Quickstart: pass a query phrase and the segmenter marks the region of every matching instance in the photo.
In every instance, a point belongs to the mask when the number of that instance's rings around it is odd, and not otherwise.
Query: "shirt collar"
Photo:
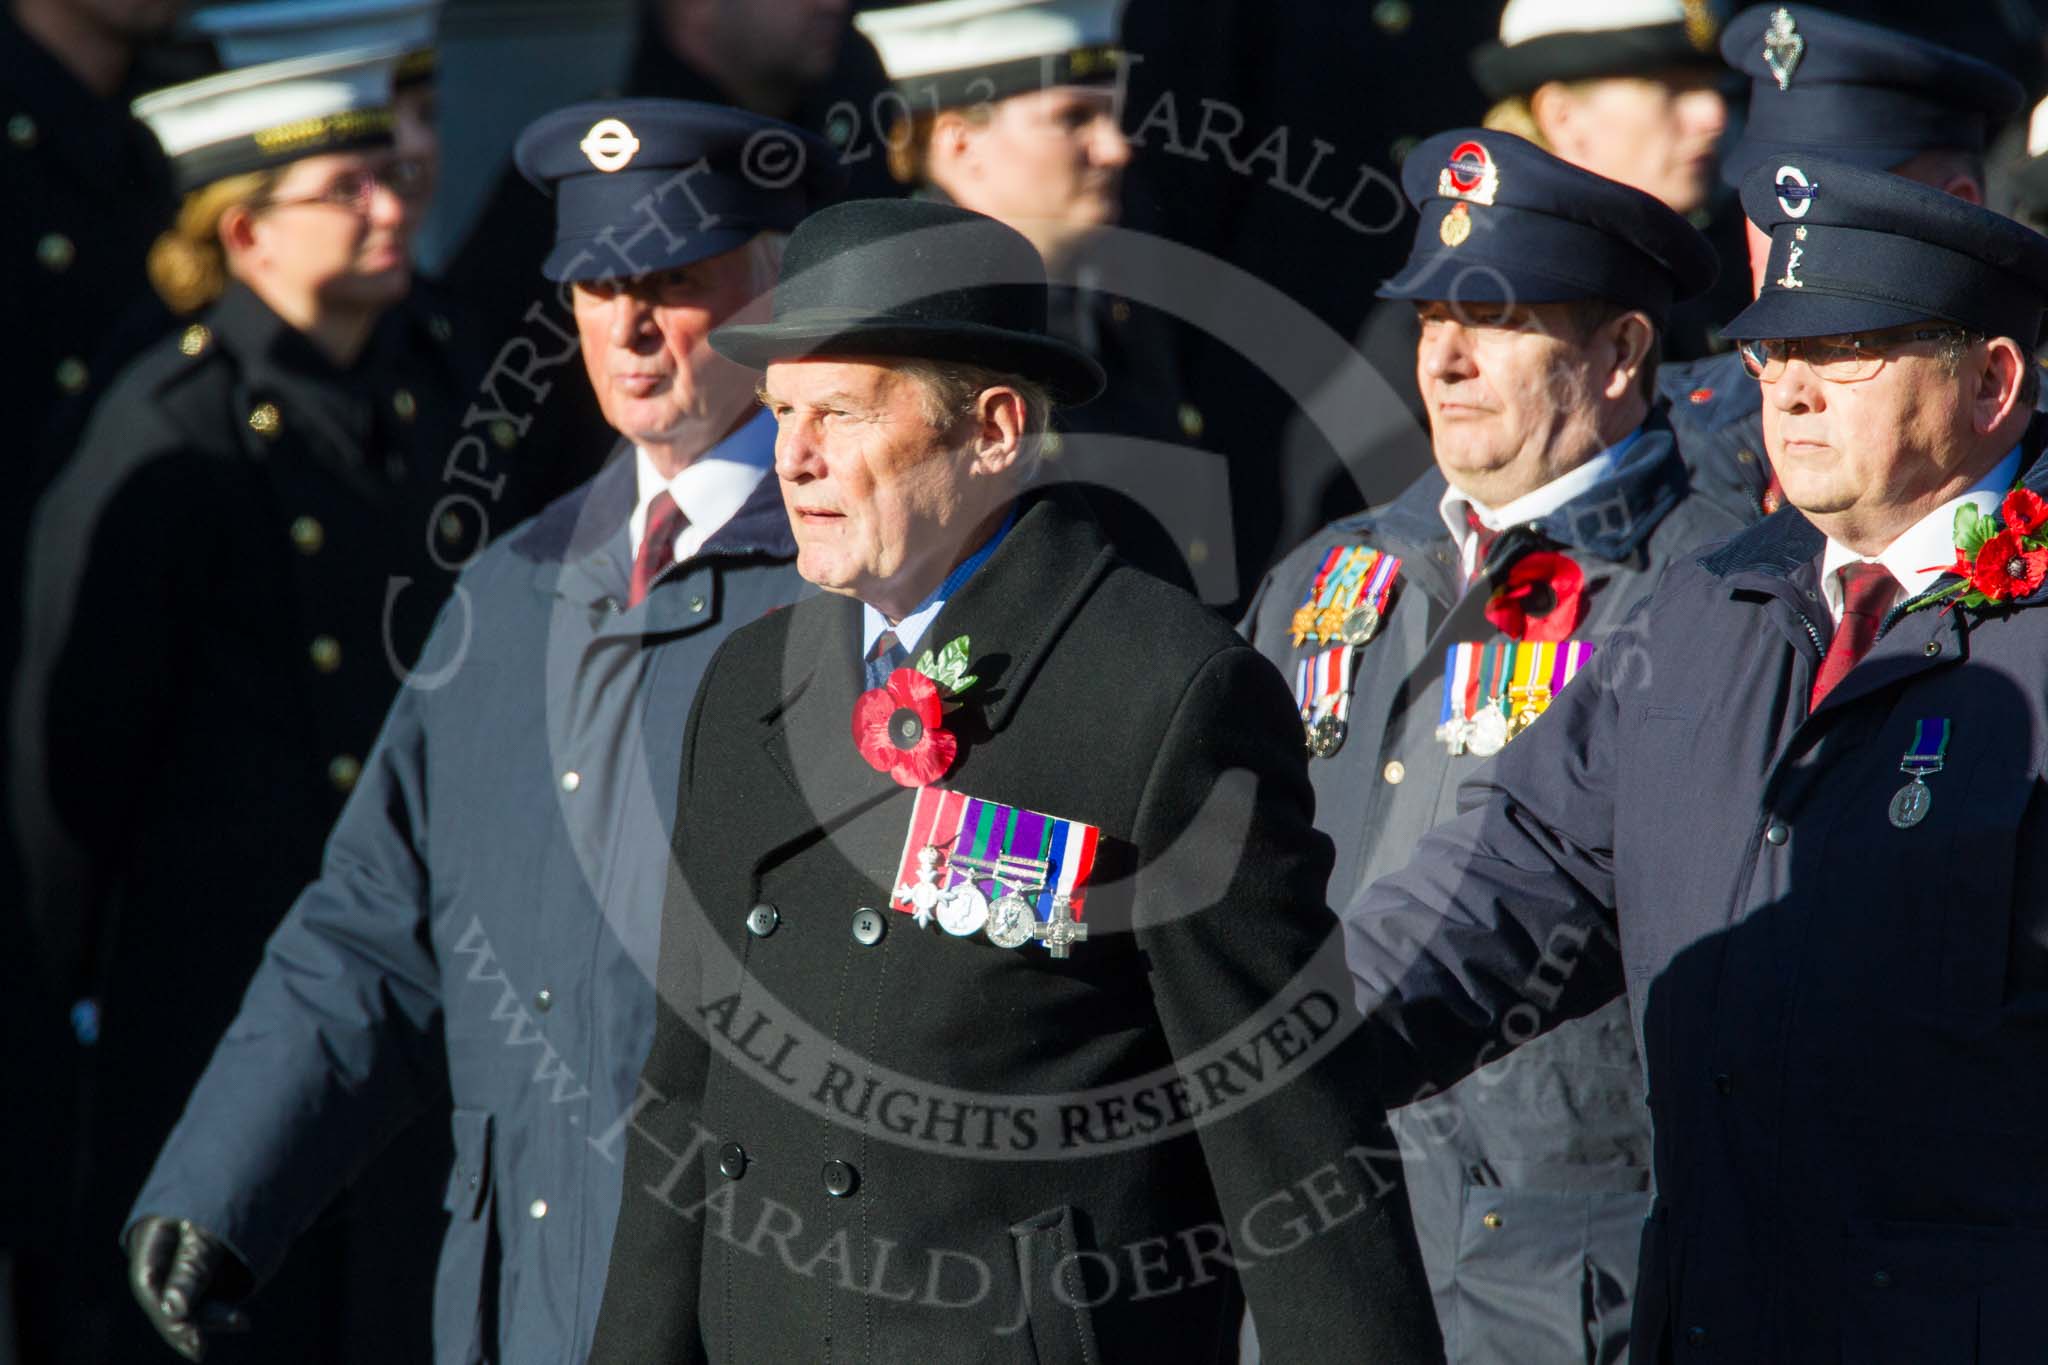
[[[1468,508],[1489,531],[1500,532],[1514,525],[1540,521],[1612,476],[1624,455],[1645,432],[1641,424],[1623,438],[1562,475],[1496,509],[1485,506],[1453,486],[1447,486],[1439,502],[1439,515],[1466,563],[1468,577],[1477,567],[1469,563],[1477,536],[1465,517]]]
[[[884,630],[893,629],[902,648],[907,652],[914,651],[931,623],[951,596],[959,590],[990,557],[1015,524],[1018,512],[1014,504],[997,530],[982,546],[953,570],[930,596],[914,610],[892,626],[881,612],[871,605],[863,603],[863,626],[862,659],[872,653],[875,642]]]
[[[637,558],[646,527],[649,504],[660,491],[668,491],[687,521],[685,532],[677,538],[675,560],[688,559],[745,504],[772,467],[775,431],[773,416],[763,409],[669,480],[664,480],[645,450],[635,446],[636,504],[628,522],[632,553]]]
[[[1983,513],[1994,514],[2020,473],[2022,449],[2017,445],[1986,476],[1968,490],[1927,514],[1874,557],[1867,557],[1828,537],[1819,569],[1827,606],[1838,622],[1843,611],[1843,592],[1837,574],[1843,567],[1869,559],[1884,566],[1902,587],[1901,602],[1929,589],[1955,559],[1954,519],[1957,508],[1971,502]]]

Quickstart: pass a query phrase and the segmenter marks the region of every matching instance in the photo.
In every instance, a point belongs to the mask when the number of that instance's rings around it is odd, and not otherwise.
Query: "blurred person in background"
[[[39,434],[62,403],[88,386],[106,328],[132,301],[149,293],[143,260],[176,204],[170,176],[153,138],[129,113],[139,49],[172,26],[181,7],[177,0],[11,0],[0,8],[0,290],[12,319],[0,336],[0,387],[10,434],[0,502],[0,714],[4,714],[18,647],[22,548],[38,485]],[[64,1006],[27,949],[31,936],[22,915],[17,845],[4,810],[0,813],[0,968],[0,1034],[10,1041],[6,1078],[10,1093],[37,1096],[38,1121],[5,1123],[0,1141],[0,1362],[10,1363],[14,1347],[48,1356],[52,1344],[35,1336],[38,1306],[48,1303],[56,1267],[49,1255],[49,1231],[61,1219],[62,1185],[41,1174],[63,1164],[77,1044],[64,1020]],[[0,725],[0,772],[8,762],[5,727]]]
[[[1920,38],[1808,6],[1766,4],[1747,8],[1730,21],[1720,43],[1723,58],[1749,82],[1748,112],[1741,135],[1727,150],[1722,175],[1732,186],[1757,165],[1785,163],[1813,153],[1927,184],[1970,204],[1985,204],[1985,153],[1996,130],[2024,101],[2019,82],[1982,60]],[[1784,502],[1763,440],[1760,390],[1733,350],[1705,358],[1664,364],[1657,377],[1697,487],[1749,521],[1774,513]],[[1754,298],[1764,285],[1770,238],[1745,219],[1748,296]]]
[[[444,1365],[580,1362],[588,1350],[620,1198],[619,1129],[637,1108],[635,1081],[653,1035],[654,956],[682,736],[699,675],[731,630],[795,598],[794,545],[770,468],[775,424],[754,402],[754,375],[705,348],[710,328],[753,307],[774,281],[784,233],[838,183],[822,141],[730,108],[656,100],[609,100],[557,110],[526,129],[515,147],[519,169],[555,196],[560,231],[541,270],[572,299],[583,368],[614,431],[613,458],[601,475],[495,543],[463,574],[417,673],[401,691],[330,839],[324,868],[298,894],[127,1217],[131,1278],[144,1313],[177,1349],[195,1359],[255,1285],[318,1257],[302,1230],[388,1135],[417,1117],[449,1129],[456,1153],[441,1203],[451,1215],[435,1276],[432,1358]],[[743,173],[744,150],[762,133],[797,140],[811,172],[765,192]],[[263,1322],[276,1312],[266,1287],[245,1310]],[[401,1358],[427,1358],[424,1334]],[[699,210],[681,182],[718,208]]]
[[[1225,544],[1228,496],[1218,458],[1197,453],[1181,415],[1191,408],[1175,369],[1175,318],[1121,296],[1090,243],[1118,221],[1120,182],[1132,150],[1118,123],[1118,83],[1126,58],[1116,44],[1116,0],[935,0],[861,14],[857,25],[881,54],[900,95],[885,137],[891,171],[920,197],[957,204],[1000,220],[1032,241],[1046,264],[1053,333],[1093,355],[1109,377],[1102,396],[1068,413],[1037,477],[1085,484],[1090,505],[1124,558],[1182,587],[1193,588],[1188,547]]]
[[[10,793],[22,838],[30,916],[81,1039],[81,1134],[67,1175],[73,1187],[61,1359],[129,1362],[156,1348],[107,1263],[126,1205],[291,895],[318,866],[322,839],[355,781],[386,704],[421,643],[448,575],[426,553],[430,510],[461,398],[444,379],[433,345],[388,340],[386,327],[410,286],[411,206],[396,190],[391,81],[398,50],[384,47],[266,64],[172,88],[136,104],[170,158],[184,194],[174,225],[150,248],[150,280],[183,325],[144,351],[114,384],[36,511],[28,547],[23,658],[13,700]],[[384,1231],[350,1218],[324,1226],[303,1265],[272,1287],[273,1317],[222,1353],[228,1360],[363,1361],[426,1333],[424,1293],[350,1306],[336,1288]],[[390,344],[409,356],[370,364]]]

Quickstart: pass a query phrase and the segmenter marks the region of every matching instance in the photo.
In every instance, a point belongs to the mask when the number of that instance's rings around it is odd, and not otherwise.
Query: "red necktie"
[[[1475,534],[1477,541],[1470,578],[1476,580],[1481,574],[1491,547],[1499,533],[1486,526],[1469,502],[1465,507],[1465,519],[1469,529]]]
[[[1810,699],[1810,711],[1817,709],[1825,697],[1871,649],[1884,616],[1898,596],[1899,584],[1883,565],[1866,561],[1845,566],[1838,571],[1843,590],[1844,606],[1842,617],[1817,673]]]
[[[675,561],[675,544],[688,522],[668,491],[662,490],[650,501],[642,543],[632,572],[628,604],[629,609],[643,601],[656,578]]]

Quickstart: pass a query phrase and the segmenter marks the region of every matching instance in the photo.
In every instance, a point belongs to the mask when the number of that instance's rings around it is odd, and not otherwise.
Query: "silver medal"
[[[1471,719],[1467,746],[1473,755],[1483,758],[1490,757],[1500,752],[1509,739],[1509,722],[1497,705],[1487,705]]]
[[[1344,618],[1340,628],[1340,639],[1345,644],[1358,647],[1367,643],[1376,635],[1382,621],[1379,611],[1369,604],[1361,604],[1350,611]]]
[[[989,905],[986,932],[991,942],[1002,948],[1016,948],[1031,941],[1036,920],[1031,903],[1022,896],[1012,891],[1000,896]]]
[[[1309,750],[1314,757],[1327,759],[1331,757],[1342,747],[1347,731],[1345,723],[1333,715],[1324,715],[1309,731]]]
[[[1922,822],[1931,808],[1932,789],[1917,776],[1911,782],[1897,792],[1889,803],[1889,817],[1892,824],[1899,829],[1909,828]]]
[[[939,899],[936,910],[937,923],[948,933],[960,937],[968,937],[980,931],[989,920],[990,908],[986,896],[972,882],[962,882],[946,890]]]

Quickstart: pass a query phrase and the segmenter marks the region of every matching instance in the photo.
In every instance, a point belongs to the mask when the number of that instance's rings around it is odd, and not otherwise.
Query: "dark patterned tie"
[[[1467,582],[1478,579],[1482,575],[1488,554],[1499,533],[1485,525],[1471,504],[1465,506],[1465,519],[1468,527],[1477,538],[1472,571]]]
[[[1872,648],[1885,615],[1897,597],[1899,584],[1882,564],[1863,562],[1845,566],[1839,570],[1844,602],[1843,615],[1817,673],[1810,699],[1810,711],[1817,710],[1824,698]]]
[[[864,662],[865,685],[870,691],[884,686],[888,678],[896,669],[909,666],[909,657],[893,629],[884,629],[876,639]]]
[[[649,503],[645,533],[632,571],[628,608],[641,604],[658,576],[675,561],[675,544],[689,522],[668,491],[662,490]]]

